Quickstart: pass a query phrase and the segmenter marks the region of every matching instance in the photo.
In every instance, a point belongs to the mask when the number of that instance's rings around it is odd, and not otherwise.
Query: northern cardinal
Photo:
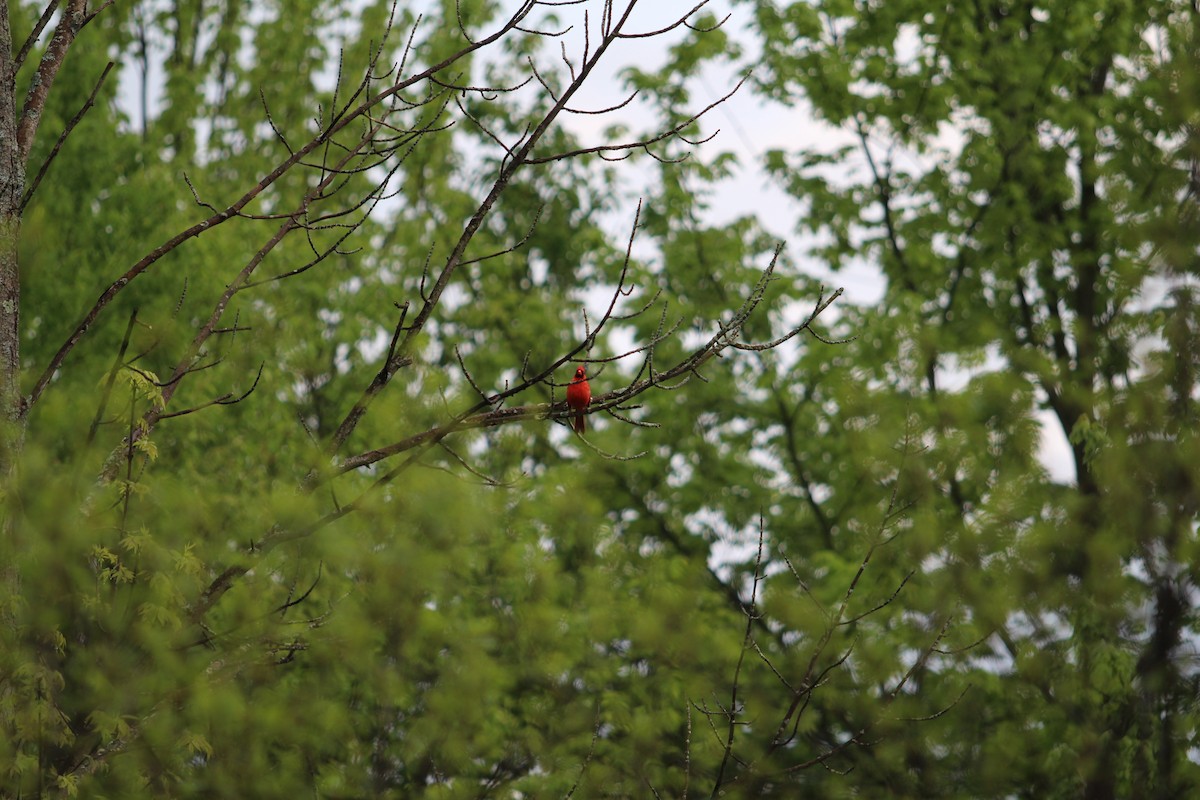
[[[567,387],[566,394],[566,401],[569,407],[577,411],[573,425],[575,433],[584,434],[586,427],[584,412],[590,403],[591,397],[591,391],[584,366],[578,366],[573,379]]]

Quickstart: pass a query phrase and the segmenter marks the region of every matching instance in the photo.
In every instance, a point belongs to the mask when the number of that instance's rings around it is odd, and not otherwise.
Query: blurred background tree
[[[767,167],[807,209],[797,228],[815,237],[813,258],[835,271],[864,261],[880,268],[883,299],[868,307],[842,307],[844,330],[860,334],[847,348],[805,351],[796,364],[766,366],[755,378],[765,401],[762,416],[746,426],[765,438],[797,499],[766,524],[774,547],[786,547],[806,581],[828,574],[827,560],[855,552],[875,513],[862,494],[890,464],[899,431],[921,447],[895,478],[911,509],[885,552],[883,571],[915,571],[880,629],[858,632],[860,649],[892,641],[916,621],[932,633],[950,613],[949,634],[910,682],[922,686],[909,717],[930,717],[965,691],[953,709],[901,737],[858,737],[857,717],[818,725],[823,747],[859,738],[828,764],[850,775],[806,773],[831,796],[858,790],[895,796],[1179,797],[1195,791],[1197,718],[1195,360],[1197,14],[1194,3],[994,2],[955,7],[934,3],[817,3],[743,2],[754,15],[756,88],[775,102],[805,106],[840,131],[828,147],[768,153]],[[1051,476],[1043,453],[1068,444],[1070,477]],[[793,575],[773,577],[796,605]]]
[[[759,319],[782,294],[772,280],[778,249],[747,254],[721,320],[688,314],[682,286],[670,286],[645,232],[648,210],[616,193],[617,173],[604,161],[638,151],[664,164],[693,152],[705,108],[677,109],[652,134],[577,141],[560,118],[599,111],[582,90],[611,47],[662,36],[677,43],[722,34],[687,9],[660,34],[640,26],[637,5],[453,2],[85,3],[5,5],[4,51],[12,55],[0,136],[22,144],[3,168],[4,275],[21,274],[3,309],[6,395],[3,633],[0,661],[0,794],[7,796],[389,796],[641,792],[649,785],[675,791],[722,756],[720,743],[688,738],[689,705],[738,657],[739,609],[726,593],[689,583],[693,562],[621,537],[622,511],[593,486],[592,471],[630,464],[658,413],[643,398],[696,385],[771,327]],[[572,437],[562,390],[577,361],[589,364],[594,390],[592,435]],[[813,320],[837,297],[827,292],[806,297]]]
[[[5,8],[17,73],[0,132],[36,118],[26,170],[0,170],[6,269],[20,263],[21,293],[0,331],[20,330],[21,371],[7,374],[0,711],[3,796],[795,796],[1185,796],[1196,782],[1196,330],[1196,8],[1181,2],[982,3],[752,2],[695,10],[655,39],[631,3],[146,2],[72,2]],[[711,70],[753,67],[746,91],[828,123],[831,145],[766,153],[767,171],[803,204],[802,247],[784,251],[751,215],[716,224],[708,209],[739,164],[719,145],[695,145],[715,128],[691,92]],[[627,67],[618,80],[636,99],[591,126],[563,124],[571,111],[598,110],[586,88],[633,46],[656,47],[664,65]],[[585,440],[569,434],[562,390],[577,360],[587,363],[596,399]],[[878,268],[881,300],[850,305],[821,284],[864,263]],[[1063,442],[1071,475],[1047,469],[1047,448]]]

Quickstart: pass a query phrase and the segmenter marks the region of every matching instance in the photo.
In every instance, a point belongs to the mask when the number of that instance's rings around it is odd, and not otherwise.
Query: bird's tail
[[[575,416],[574,423],[574,430],[577,434],[581,434],[585,433],[586,427],[585,417],[581,412]]]

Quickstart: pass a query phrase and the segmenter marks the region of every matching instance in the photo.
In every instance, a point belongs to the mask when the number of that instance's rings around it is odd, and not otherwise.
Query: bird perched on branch
[[[575,432],[582,435],[586,429],[586,425],[584,413],[590,403],[591,397],[591,390],[587,378],[585,367],[581,365],[577,368],[573,379],[567,387],[566,394],[566,401],[569,407],[576,410],[573,426]]]

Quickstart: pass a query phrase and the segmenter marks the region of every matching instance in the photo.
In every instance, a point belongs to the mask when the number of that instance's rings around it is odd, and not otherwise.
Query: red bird
[[[574,378],[567,387],[566,394],[566,401],[569,407],[577,411],[574,420],[574,431],[579,434],[584,434],[586,427],[585,417],[584,413],[591,401],[591,391],[584,366],[579,366],[575,372]]]

